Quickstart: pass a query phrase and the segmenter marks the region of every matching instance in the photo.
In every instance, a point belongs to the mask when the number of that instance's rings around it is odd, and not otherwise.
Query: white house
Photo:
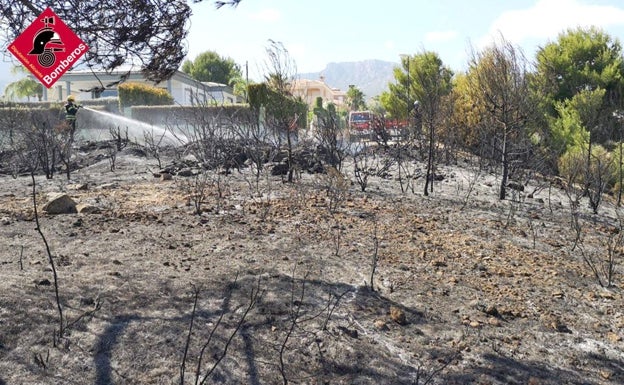
[[[65,73],[51,89],[44,89],[43,101],[64,101],[69,94],[75,95],[78,100],[91,100],[103,97],[114,97],[118,96],[117,86],[123,82],[135,82],[146,83],[167,90],[172,96],[176,105],[188,106],[205,103],[230,104],[242,102],[241,98],[235,95],[231,87],[223,84],[208,82],[199,82],[181,71],[177,71],[167,80],[156,84],[146,79],[140,71],[117,70],[111,72],[103,71],[79,70],[72,70]]]

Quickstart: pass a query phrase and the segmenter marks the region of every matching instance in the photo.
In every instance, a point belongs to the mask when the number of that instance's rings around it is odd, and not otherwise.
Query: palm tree
[[[347,103],[350,111],[356,111],[362,109],[366,109],[365,95],[361,90],[354,85],[349,85],[349,88],[346,94],[347,99]]]
[[[4,93],[5,99],[13,101],[25,97],[29,102],[31,97],[37,97],[40,102],[43,96],[43,85],[30,77],[25,77],[9,84],[5,88]],[[27,72],[26,68],[22,66],[15,66],[11,69],[11,73],[15,75],[22,74],[26,74]]]
[[[237,76],[239,75],[236,76],[231,78],[229,82],[229,84],[233,89],[233,91],[235,95],[243,97],[246,103],[248,101],[248,97],[247,93],[248,81],[242,76]]]

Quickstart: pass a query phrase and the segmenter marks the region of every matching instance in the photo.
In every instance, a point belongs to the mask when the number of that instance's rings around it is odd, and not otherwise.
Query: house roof
[[[77,82],[99,80],[108,88],[116,85],[121,81],[130,81],[134,80],[139,81],[147,81],[142,72],[128,69],[119,69],[110,71],[81,69],[82,70],[71,70],[65,73],[58,81],[75,81]],[[181,71],[175,71],[171,78],[187,84],[190,84],[196,86],[201,83]]]

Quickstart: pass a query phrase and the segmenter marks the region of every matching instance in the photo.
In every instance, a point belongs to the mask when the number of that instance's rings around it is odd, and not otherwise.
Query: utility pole
[[[406,68],[407,79],[405,87],[406,87],[406,112],[407,114],[406,116],[409,120],[410,108],[411,104],[410,103],[410,87],[411,83],[410,72],[410,55],[408,54],[400,54],[400,56],[405,62],[401,64]]]
[[[247,59],[245,63],[246,81],[245,98],[245,102],[248,103],[248,93],[249,79],[248,62]]]
[[[407,94],[406,105],[406,117],[408,121],[408,125],[409,127],[410,107],[410,90],[411,86],[410,71],[410,56],[406,54],[406,61],[407,77],[406,96]]]
[[[405,130],[406,128],[406,134],[410,132],[411,119],[410,118],[411,109],[410,96],[411,81],[410,68],[410,59],[411,59],[409,54],[400,54],[401,58],[405,61],[404,67],[406,68],[407,77],[406,88],[406,115],[405,119],[406,125]]]

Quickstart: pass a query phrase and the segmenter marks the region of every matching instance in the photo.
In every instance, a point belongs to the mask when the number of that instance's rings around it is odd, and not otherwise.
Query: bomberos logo
[[[68,70],[73,66],[76,61],[88,51],[88,46],[53,12],[51,8],[47,8],[33,23],[22,32],[9,47],[9,51],[42,83],[49,88]]]

